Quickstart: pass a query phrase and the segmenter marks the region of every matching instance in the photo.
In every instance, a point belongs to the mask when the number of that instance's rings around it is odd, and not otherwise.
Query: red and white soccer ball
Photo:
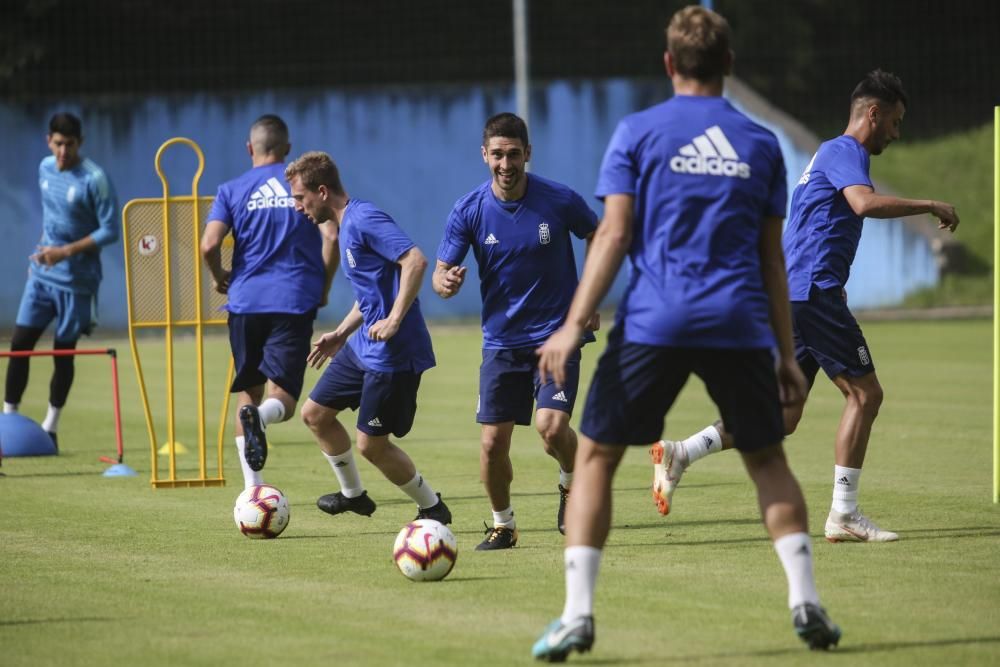
[[[279,536],[289,523],[290,513],[288,502],[283,493],[275,487],[265,484],[248,487],[237,497],[234,508],[234,520],[239,530],[249,538],[262,539],[270,539]]]
[[[457,556],[457,546],[455,537],[447,526],[437,521],[428,519],[420,519],[409,523],[401,529],[395,540],[393,555],[396,565],[402,574],[413,581],[436,581],[445,578],[453,569]]]

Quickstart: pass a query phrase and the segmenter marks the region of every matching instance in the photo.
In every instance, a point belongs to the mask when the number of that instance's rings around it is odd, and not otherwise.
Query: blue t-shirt
[[[625,341],[647,345],[752,349],[772,348],[774,341],[769,322],[768,298],[763,285],[758,246],[762,221],[766,216],[783,217],[786,204],[785,167],[775,135],[750,120],[722,97],[676,96],[666,102],[628,116],[619,123],[603,158],[596,193],[599,198],[616,193],[635,196],[633,238],[629,254],[632,265],[631,277],[616,316],[616,325],[624,327]]]
[[[326,275],[322,254],[323,239],[319,230],[306,216],[296,211],[284,175],[284,164],[279,163],[256,167],[219,187],[208,217],[208,221],[219,221],[230,227],[235,242],[232,263],[227,309],[234,313],[278,313],[303,314],[317,308],[322,299]]]
[[[481,279],[483,347],[487,349],[511,349],[538,345],[563,324],[578,282],[576,265],[570,233],[582,239],[594,232],[597,222],[596,215],[576,192],[556,182],[529,173],[525,194],[519,201],[503,202],[493,194],[490,180],[459,200],[449,216],[437,258],[449,265],[461,264],[471,244]],[[589,332],[587,341],[595,340]]]
[[[862,233],[863,218],[854,213],[843,194],[843,188],[855,185],[873,186],[869,175],[870,155],[854,137],[843,135],[822,144],[808,165],[793,192],[788,224],[784,233],[783,242],[789,278],[790,300],[807,301],[811,284],[823,289],[842,287],[846,284]]]
[[[340,227],[341,267],[352,286],[363,317],[363,324],[347,342],[366,368],[380,372],[412,371],[419,373],[436,365],[431,339],[420,309],[419,299],[415,299],[404,317],[397,333],[387,341],[374,341],[369,336],[368,331],[371,326],[389,315],[398,293],[401,268],[397,261],[415,245],[390,216],[367,201],[351,199],[344,212]]]
[[[39,166],[39,178],[43,215],[43,230],[40,246],[62,246],[90,236],[100,248],[118,241],[119,236],[119,212],[117,198],[114,188],[104,171],[90,159],[84,158],[71,169],[59,172],[54,156],[43,158]],[[84,294],[96,294],[102,278],[102,270],[99,252],[81,252],[50,267],[31,264],[30,271],[35,278],[54,287]]]

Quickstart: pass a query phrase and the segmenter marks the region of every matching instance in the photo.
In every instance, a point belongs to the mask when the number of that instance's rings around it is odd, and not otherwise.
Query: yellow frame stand
[[[219,309],[225,302],[225,297],[214,292],[211,282],[203,276],[200,243],[203,219],[214,198],[198,196],[198,184],[204,169],[204,156],[199,146],[190,139],[179,137],[166,141],[155,154],[155,168],[163,187],[163,197],[131,200],[123,209],[123,241],[125,257],[130,344],[139,385],[151,448],[151,483],[154,488],[223,486],[225,482],[223,471],[223,446],[234,366],[230,357],[217,438],[217,467],[214,476],[209,477],[207,468],[203,337],[206,326],[227,325],[224,313],[220,318]],[[176,438],[175,415],[174,338],[177,328],[193,327],[196,354],[198,426],[198,477],[177,478],[177,455],[185,450]],[[167,441],[159,448],[135,334],[141,329],[163,330],[165,342],[166,406]],[[198,166],[193,178],[190,195],[171,195],[168,181],[161,167],[161,159],[166,150],[175,145],[187,145],[197,156]],[[167,456],[167,478],[161,478],[158,458],[161,453]],[[231,260],[232,242],[229,238],[222,251],[224,263]]]
[[[994,264],[993,268],[994,278],[994,306],[993,310],[994,332],[993,359],[993,396],[994,400],[993,421],[993,503],[1000,503],[1000,319],[1000,259],[1000,105],[994,108]]]

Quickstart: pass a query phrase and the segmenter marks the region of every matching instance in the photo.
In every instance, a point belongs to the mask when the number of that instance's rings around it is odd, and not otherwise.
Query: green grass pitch
[[[416,512],[411,502],[362,460],[362,476],[380,507],[373,517],[327,516],[314,507],[315,498],[338,488],[331,471],[298,419],[271,428],[266,480],[284,490],[291,503],[291,525],[277,541],[248,541],[233,525],[231,507],[242,486],[230,433],[226,438],[225,488],[152,489],[149,484],[151,455],[127,342],[122,338],[86,342],[119,348],[126,459],[140,476],[105,479],[98,457],[115,452],[108,364],[103,356],[78,359],[77,380],[61,425],[59,457],[5,459],[0,484],[0,665],[14,666],[158,665],[511,665],[531,663],[530,646],[545,625],[561,611],[563,599],[562,539],[555,529],[557,469],[528,427],[515,431],[513,492],[521,536],[518,548],[504,553],[474,552],[490,513],[478,476],[478,428],[474,421],[480,341],[476,327],[433,327],[439,366],[424,376],[416,425],[401,443],[454,512],[460,558],[445,582],[414,584],[397,573],[390,558],[394,535]],[[758,518],[752,488],[735,453],[725,453],[699,462],[686,474],[667,520],[657,515],[649,491],[651,472],[644,448],[629,452],[616,479],[614,526],[603,561],[596,600],[597,640],[593,652],[570,662],[605,665],[983,665],[1000,663],[1000,510],[991,503],[991,322],[982,320],[864,324],[887,397],[874,431],[861,486],[862,507],[878,522],[902,536],[895,545],[827,544],[821,535],[832,483],[832,440],[843,401],[834,387],[820,377],[798,432],[785,445],[809,503],[818,583],[824,603],[845,633],[840,647],[828,655],[811,654],[794,637],[787,610],[785,578]],[[667,437],[684,437],[716,417],[699,381],[692,379],[667,421]],[[178,439],[193,449],[196,417],[192,396],[190,340],[178,339]],[[209,440],[216,429],[227,349],[223,336],[208,339]],[[24,412],[37,419],[43,416],[50,362],[35,359]],[[142,345],[147,384],[162,386],[162,346],[147,340]],[[190,474],[196,459],[192,453],[179,459],[181,474]],[[589,381],[597,349],[586,350],[584,378]]]

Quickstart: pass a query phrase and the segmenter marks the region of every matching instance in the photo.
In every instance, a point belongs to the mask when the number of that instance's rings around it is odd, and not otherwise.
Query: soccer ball
[[[257,539],[261,538],[268,539],[278,537],[288,525],[290,516],[289,506],[286,498],[278,488],[263,484],[247,488],[237,497],[234,508],[234,520],[239,530],[248,537]]]
[[[428,519],[420,519],[409,523],[401,529],[395,540],[393,555],[396,565],[402,574],[413,581],[436,581],[445,578],[453,569],[457,556],[456,540],[450,529],[445,525],[437,521]]]

